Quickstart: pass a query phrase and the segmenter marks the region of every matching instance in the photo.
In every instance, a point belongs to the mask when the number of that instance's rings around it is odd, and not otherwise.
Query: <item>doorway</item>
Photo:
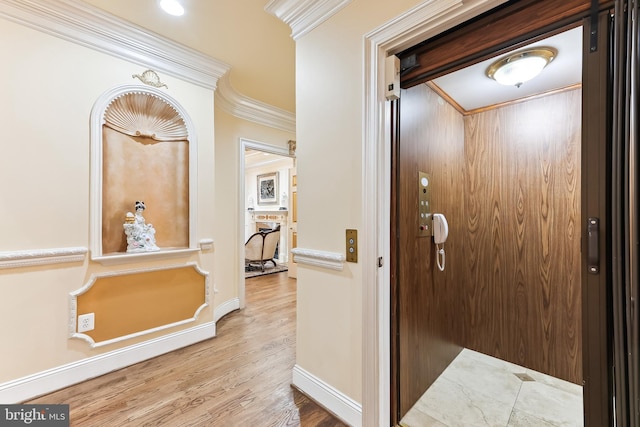
[[[411,333],[400,333],[400,364],[423,364],[424,377],[437,378],[412,411],[400,401],[403,412],[423,414],[448,425],[501,425],[526,420],[535,425],[582,425],[582,376],[580,234],[576,229],[580,221],[581,74],[582,27],[577,27],[519,48],[517,52],[539,51],[544,46],[558,50],[558,58],[550,63],[537,78],[518,86],[502,86],[484,75],[493,62],[514,55],[511,51],[408,89],[401,94],[399,152],[399,189],[402,197],[413,199],[422,186],[415,178],[417,171],[428,174],[429,215],[443,214],[449,222],[449,236],[441,247],[445,262],[438,268],[438,251],[433,238],[407,225],[416,221],[414,211],[399,211],[400,247],[414,243],[418,257],[400,253],[399,301],[412,301],[400,312],[400,328],[412,328]],[[412,395],[414,370],[400,371],[401,394]],[[419,427],[416,416],[402,419],[404,426]]]
[[[397,258],[393,264],[392,296],[396,325],[392,337],[393,359],[398,421],[450,364],[469,349],[580,385],[595,369],[587,353],[583,376],[582,335],[606,348],[606,319],[603,314],[604,338],[583,322],[582,312],[589,307],[590,296],[582,295],[584,268],[580,250],[585,188],[580,172],[586,160],[585,147],[583,98],[591,97],[589,81],[574,83],[509,100],[466,108],[445,90],[448,75],[441,70],[431,78],[406,86],[393,111],[398,132],[393,138],[395,204],[392,208],[392,235],[397,235]],[[439,212],[449,217],[449,238],[445,243],[447,265],[443,271],[435,267],[440,255],[430,236],[419,231],[420,215]],[[574,31],[582,31],[575,22],[531,37],[530,43],[555,43],[550,39]],[[423,173],[429,178],[429,210],[422,212],[421,185]],[[497,53],[503,55],[528,47],[522,38],[507,48],[504,41]],[[597,419],[607,420],[611,403],[604,402]],[[471,62],[487,67],[481,60],[493,60],[487,53]],[[597,310],[607,312],[606,291]],[[601,371],[608,371],[609,360],[599,360]],[[454,71],[461,72],[459,61]],[[465,96],[472,91],[461,89]]]
[[[245,243],[256,233],[267,233],[273,231],[280,231],[279,238],[273,260],[264,264],[268,268],[246,266],[244,262],[240,262],[239,283],[239,290],[240,308],[244,307],[245,295],[245,277],[286,271],[289,260],[290,244],[289,230],[290,226],[290,184],[292,172],[295,167],[295,158],[288,149],[260,142],[244,139],[240,139],[240,186],[239,209],[241,213],[238,230],[239,252],[239,260],[245,260]]]

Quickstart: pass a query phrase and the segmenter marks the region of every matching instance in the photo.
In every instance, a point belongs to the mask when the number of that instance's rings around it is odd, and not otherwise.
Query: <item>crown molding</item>
[[[230,65],[124,20],[116,17],[95,7],[77,0],[3,0],[0,4],[0,16],[17,23],[69,41],[170,75],[205,88],[215,90],[218,79],[230,69]]]
[[[292,133],[295,133],[295,114],[243,95],[236,91],[232,86],[229,80],[229,74],[226,74],[218,80],[218,84],[215,96],[215,105],[232,115],[245,120]]]
[[[265,7],[265,11],[269,12],[290,26],[292,30],[291,37],[296,40],[316,27],[328,19],[334,14],[351,2],[351,0],[271,0]]]

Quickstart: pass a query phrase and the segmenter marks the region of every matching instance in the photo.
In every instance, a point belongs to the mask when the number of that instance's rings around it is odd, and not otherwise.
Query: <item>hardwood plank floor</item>
[[[229,426],[318,426],[329,427],[345,425],[300,392],[291,387],[291,373],[295,362],[296,316],[296,280],[287,278],[287,272],[246,279],[246,309],[230,313],[217,323],[217,337],[131,366],[38,398],[24,403],[70,404],[71,426]]]

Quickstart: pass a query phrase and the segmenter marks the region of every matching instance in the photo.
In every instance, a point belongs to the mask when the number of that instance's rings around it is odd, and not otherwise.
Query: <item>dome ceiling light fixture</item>
[[[486,71],[486,75],[490,78],[503,85],[520,87],[524,83],[539,75],[548,64],[555,59],[558,53],[556,49],[548,47],[538,47],[519,51],[502,58],[491,64]]]
[[[162,9],[167,13],[174,16],[182,16],[185,12],[183,7],[178,0],[160,0],[159,4]]]

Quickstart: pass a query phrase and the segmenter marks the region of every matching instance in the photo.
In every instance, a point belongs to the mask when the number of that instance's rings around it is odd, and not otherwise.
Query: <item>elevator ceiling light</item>
[[[516,52],[501,59],[493,63],[486,71],[487,76],[493,79],[503,85],[520,87],[524,83],[532,79],[541,73],[544,68],[557,56],[557,50],[552,48],[544,47],[542,48],[534,48]]]
[[[182,5],[176,0],[160,0],[160,6],[165,12],[174,16],[182,16],[184,13],[184,9]]]

